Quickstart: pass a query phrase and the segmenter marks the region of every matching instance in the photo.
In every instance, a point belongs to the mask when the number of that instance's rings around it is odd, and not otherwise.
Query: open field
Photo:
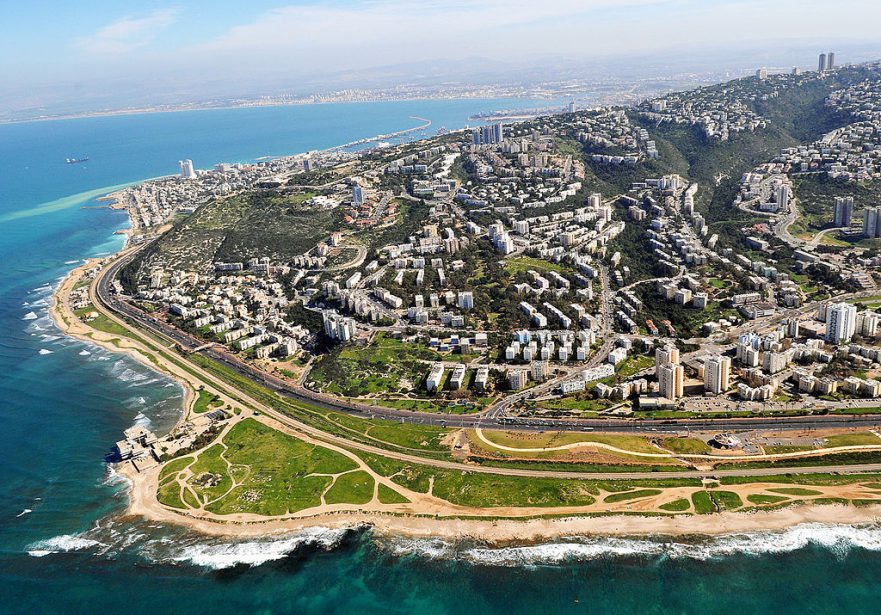
[[[341,213],[335,210],[325,210],[306,207],[302,203],[309,195],[297,194],[284,196],[263,194],[259,192],[218,199],[201,207],[191,216],[175,226],[144,253],[143,257],[132,266],[144,273],[151,267],[159,265],[189,270],[208,271],[214,261],[244,261],[257,253],[277,261],[286,261],[312,248],[317,243],[342,226]],[[295,227],[298,233],[289,232]]]
[[[326,391],[347,396],[359,396],[383,393],[398,393],[421,389],[421,383],[429,369],[429,362],[441,360],[441,355],[421,344],[409,343],[380,334],[369,344],[337,348],[320,358],[308,377]]]
[[[164,468],[160,481],[159,501],[179,509],[183,493],[189,492],[198,504],[198,509],[222,515],[243,512],[269,516],[283,515],[328,503],[364,504],[373,498],[374,482],[370,475],[357,469],[357,464],[348,458],[325,448],[312,445],[272,429],[252,419],[246,419],[234,425],[219,441],[192,457],[173,461]]]

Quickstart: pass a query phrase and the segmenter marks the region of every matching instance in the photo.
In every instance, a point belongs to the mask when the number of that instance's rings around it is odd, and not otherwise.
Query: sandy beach
[[[803,523],[842,524],[873,524],[881,515],[881,505],[861,506],[801,504],[775,510],[744,512],[724,512],[707,515],[681,514],[641,514],[637,509],[623,514],[593,510],[580,512],[576,507],[541,509],[498,508],[478,509],[451,505],[435,498],[407,491],[412,503],[399,508],[366,507],[344,510],[345,506],[323,507],[284,518],[263,518],[252,514],[225,518],[208,518],[169,509],[157,501],[159,467],[141,474],[126,462],[116,468],[131,484],[127,514],[186,527],[204,534],[233,537],[248,537],[286,534],[312,527],[332,528],[369,526],[379,533],[420,537],[480,540],[489,543],[525,543],[569,536],[675,536],[698,535],[709,536],[742,532],[782,530]],[[75,317],[68,303],[68,294],[85,272],[101,261],[91,260],[73,270],[58,287],[49,310],[54,321],[65,334],[115,352],[123,352],[153,369],[159,368],[180,383],[186,391],[185,405],[178,422],[184,421],[195,397],[192,376],[163,361],[156,362],[155,355],[136,341],[92,329]]]
[[[125,354],[151,369],[157,369],[157,365],[147,357],[150,351],[137,342],[91,328],[77,318],[69,303],[69,293],[82,277],[85,272],[100,264],[103,259],[94,258],[87,261],[69,272],[52,295],[48,312],[53,321],[62,333],[77,340],[93,344],[112,352]],[[195,390],[181,372],[173,370],[170,366],[164,365],[161,373],[172,378],[183,387],[185,394],[182,410],[177,425],[184,421],[196,398]]]

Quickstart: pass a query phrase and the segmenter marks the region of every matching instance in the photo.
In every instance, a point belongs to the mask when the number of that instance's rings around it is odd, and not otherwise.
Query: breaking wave
[[[810,547],[823,548],[840,559],[855,549],[881,552],[881,528],[818,524],[804,524],[786,530],[731,534],[710,538],[636,538],[614,537],[573,538],[563,541],[523,546],[492,547],[471,543],[435,539],[377,536],[370,537],[380,550],[397,557],[414,557],[423,559],[461,561],[475,566],[512,567],[559,566],[606,559],[631,558],[662,561],[682,559],[709,560],[735,556],[759,556],[787,553]],[[254,567],[313,550],[329,550],[339,547],[351,532],[362,531],[358,528],[333,529],[318,527],[279,537],[235,540],[205,537],[182,529],[156,524],[122,524],[111,522],[80,534],[64,535],[34,543],[27,547],[27,552],[35,557],[67,552],[89,552],[96,556],[114,556],[122,551],[134,553],[156,565],[190,565],[212,570],[222,570],[241,566]],[[115,484],[124,479],[110,472],[104,484]]]
[[[331,529],[318,527],[307,529],[297,534],[285,538],[221,543],[199,543],[187,545],[178,548],[172,547],[164,554],[153,554],[150,558],[159,563],[186,563],[215,570],[230,568],[242,565],[251,567],[282,559],[304,548],[318,548],[329,550],[339,545],[350,529]]]
[[[479,565],[510,566],[560,565],[574,562],[621,557],[685,559],[705,560],[738,555],[756,556],[791,552],[811,546],[823,547],[841,558],[854,548],[881,552],[881,528],[842,525],[804,524],[781,531],[765,531],[733,534],[693,540],[607,537],[587,538],[533,545],[504,547],[462,546],[444,540],[391,538],[385,546],[393,555],[413,555],[430,559],[457,559]]]
[[[149,430],[152,426],[152,422],[150,418],[141,412],[139,412],[134,419],[134,426],[141,427]]]
[[[27,547],[28,554],[35,557],[43,557],[50,554],[68,552],[89,550],[98,547],[103,547],[107,546],[96,540],[86,537],[82,534],[66,534],[33,543]]]
[[[122,475],[116,470],[114,465],[108,463],[106,466],[105,476],[101,482],[102,485],[109,487],[114,487],[122,485],[129,487],[132,485],[132,480]]]
[[[139,382],[148,379],[148,376],[133,369],[127,366],[124,360],[120,359],[115,361],[111,369],[111,374],[116,378],[124,382],[129,383]]]

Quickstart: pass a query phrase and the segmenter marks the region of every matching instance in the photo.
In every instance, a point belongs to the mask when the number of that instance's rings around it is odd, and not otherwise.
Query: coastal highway
[[[881,427],[881,415],[835,415],[779,417],[656,419],[559,419],[507,417],[495,412],[491,415],[454,415],[418,412],[349,402],[335,397],[314,392],[276,377],[245,362],[218,345],[205,347],[205,342],[133,306],[114,290],[113,283],[122,267],[132,259],[140,249],[130,249],[103,269],[95,282],[95,298],[102,307],[175,344],[188,353],[196,352],[223,364],[256,383],[289,398],[326,409],[367,417],[410,423],[452,427],[538,431],[604,431],[655,434],[676,434],[685,432],[719,431],[734,432],[755,430],[768,431],[815,430],[835,428],[853,428],[874,429]]]
[[[113,291],[112,284],[120,269],[134,257],[136,251],[129,251],[102,271],[96,285],[96,296],[105,308],[124,316],[146,329],[177,344],[188,353],[200,348],[198,353],[220,362],[253,381],[292,399],[308,403],[327,409],[359,415],[411,423],[456,427],[474,427],[539,431],[584,431],[597,430],[648,433],[677,433],[691,431],[804,430],[838,428],[877,428],[881,423],[881,415],[835,415],[768,418],[761,417],[730,419],[710,418],[664,419],[538,419],[497,416],[432,414],[359,404],[320,394],[289,383],[242,361],[238,357],[219,346],[204,347],[204,341],[188,334],[165,322],[152,317],[130,304]]]
[[[614,479],[719,478],[730,476],[761,476],[773,474],[859,473],[881,471],[881,464],[797,466],[790,467],[689,470],[666,472],[575,472],[492,467],[477,465],[464,465],[460,462],[432,459],[377,447],[373,445],[349,440],[303,423],[251,398],[244,392],[224,383],[221,388],[241,396],[246,406],[261,411],[291,428],[334,443],[406,462],[459,471],[466,470],[472,472],[513,476],[593,480]],[[202,342],[151,317],[123,301],[111,291],[113,277],[135,252],[129,251],[101,272],[89,292],[96,306],[107,311],[115,321],[134,331],[134,326],[124,321],[121,316],[132,318],[157,335],[166,338],[187,348]],[[292,397],[340,411],[363,414],[347,406],[328,402],[322,398],[316,400],[314,394],[299,396],[297,390],[285,385],[280,391],[273,377],[262,378],[256,375],[253,368],[238,361],[234,356],[231,362],[225,352],[215,354],[216,349],[206,348],[202,345],[193,347],[193,352],[203,352],[251,378]],[[410,422],[442,424],[433,416],[417,415],[413,413],[406,417]],[[506,425],[496,424],[477,417],[467,417],[473,425],[510,428]],[[193,363],[191,369],[210,378],[209,374]],[[540,429],[535,423],[516,427],[520,429]],[[565,426],[575,430],[574,425],[567,421]],[[639,422],[625,421],[637,427]],[[650,427],[648,431],[659,431]],[[384,411],[383,418],[389,418]]]

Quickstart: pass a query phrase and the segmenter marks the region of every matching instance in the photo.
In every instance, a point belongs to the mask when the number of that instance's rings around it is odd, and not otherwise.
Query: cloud
[[[504,53],[510,50],[533,48],[540,42],[529,35],[531,30],[558,26],[569,19],[582,23],[593,14],[608,11],[626,11],[633,8],[667,4],[673,0],[527,0],[427,0],[417,3],[407,0],[375,0],[370,2],[301,4],[275,8],[257,15],[251,22],[234,26],[221,36],[198,47],[205,51],[235,54],[254,52],[310,52],[332,57],[348,56],[351,60],[384,59],[396,54],[403,58],[436,56],[439,51],[467,48],[471,52],[496,49]]]
[[[155,11],[143,17],[124,17],[104,26],[91,36],[77,39],[76,43],[77,47],[91,54],[102,55],[125,53],[149,45],[157,34],[175,22],[180,12],[178,8],[170,8]]]
[[[235,24],[218,37],[192,47],[191,52],[231,64],[248,61],[263,64],[355,69],[389,63],[479,56],[495,59],[531,58],[549,54],[565,54],[599,56],[705,45],[741,44],[748,40],[773,44],[789,38],[864,36],[874,37],[875,17],[881,17],[881,4],[874,0],[840,0],[831,15],[827,4],[805,6],[803,0],[778,0],[772,4],[759,0],[425,0],[336,0],[324,1],[308,0],[255,14],[248,22]]]

